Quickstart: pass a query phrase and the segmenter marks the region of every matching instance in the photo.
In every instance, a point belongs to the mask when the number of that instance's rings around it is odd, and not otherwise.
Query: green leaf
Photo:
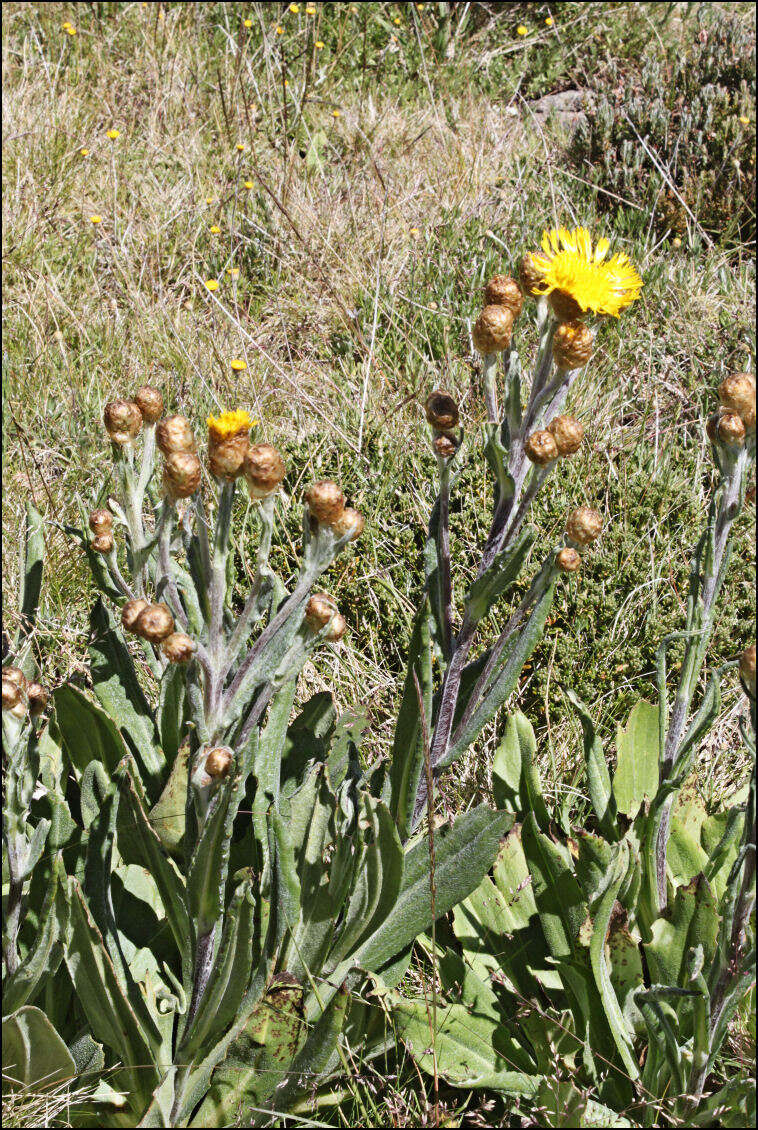
[[[633,819],[645,799],[651,800],[658,790],[659,772],[659,747],[658,708],[645,700],[639,700],[630,714],[625,728],[617,727],[617,764],[613,782],[613,791],[618,810]]]
[[[691,947],[702,945],[707,967],[715,952],[719,921],[715,898],[707,879],[701,874],[677,890],[668,918],[658,918],[652,925],[652,940],[644,946],[652,981],[663,985],[683,987],[686,983],[686,954]]]
[[[37,1090],[46,1089],[73,1079],[76,1074],[75,1063],[63,1040],[42,1011],[37,1007],[26,1005],[2,1019],[2,1068],[4,1089],[7,1082],[12,1087],[19,1085]]]
[[[564,1081],[551,1077],[543,1080],[536,1098],[536,1103],[540,1112],[542,1124],[547,1127],[576,1127],[621,1128],[630,1127],[634,1124],[607,1106],[588,1097],[587,1093],[579,1090],[571,1081]]]
[[[217,922],[223,913],[225,888],[233,821],[239,804],[239,783],[233,769],[220,785],[210,802],[201,833],[190,863],[187,879],[187,905],[196,925],[196,934],[198,938],[206,935]]]
[[[532,889],[549,950],[555,958],[566,957],[574,953],[582,927],[587,917],[587,905],[572,867],[567,849],[540,832],[535,816],[530,812],[522,827],[522,846],[532,877]]]
[[[103,710],[72,685],[66,683],[56,689],[53,694],[56,721],[63,748],[73,767],[81,774],[92,760],[98,760],[109,774],[113,774],[127,751],[124,741],[115,724]]]
[[[483,805],[457,818],[452,828],[445,826],[435,832],[435,872],[436,894],[434,915],[431,909],[428,844],[424,839],[416,841],[405,853],[403,880],[398,899],[384,921],[356,954],[356,962],[368,970],[376,970],[431,926],[432,920],[445,914],[477,887],[490,867],[497,853],[500,840],[513,821],[508,814],[493,812]]]
[[[410,835],[418,787],[424,765],[424,748],[418,696],[414,674],[418,677],[428,727],[432,724],[432,685],[429,598],[425,597],[417,613],[409,646],[408,659],[401,703],[398,712],[390,764],[390,808],[403,841]]]
[[[496,753],[493,765],[493,789],[496,777],[502,770],[514,777],[514,766],[519,763],[520,769],[518,784],[519,796],[518,812],[522,813],[533,812],[540,828],[546,829],[549,823],[549,819],[542,792],[539,774],[535,761],[537,749],[536,738],[533,729],[527,718],[518,710],[508,717],[503,737]]]
[[[471,619],[477,623],[486,616],[499,598],[517,579],[536,537],[536,531],[526,526],[517,537],[516,542],[498,554],[490,567],[474,581],[466,597],[466,608]]]
[[[616,802],[602,744],[597,734],[594,723],[585,705],[572,690],[566,689],[566,696],[579,717],[583,731],[584,753],[589,795],[602,832],[610,840],[618,839]]]
[[[158,714],[160,741],[165,759],[170,763],[174,761],[186,736],[184,724],[185,704],[185,670],[181,664],[168,664],[161,680]]]
[[[62,941],[65,936],[67,913],[66,901],[61,892],[61,882],[65,882],[65,873],[61,862],[57,859],[52,866],[52,877],[45,894],[40,913],[41,927],[35,938],[32,946],[15,972],[6,978],[3,987],[3,1009],[7,1014],[25,1005],[36,998],[48,977],[54,976],[62,958]]]
[[[21,643],[29,634],[36,620],[41,591],[45,548],[43,532],[43,519],[31,503],[27,502],[26,507],[24,537],[19,572],[19,588],[18,597],[19,623],[11,651],[16,658]]]
[[[180,747],[173,763],[170,774],[158,800],[149,813],[149,822],[166,851],[182,860],[184,852],[184,839],[186,827],[186,809],[190,752],[189,740]]]

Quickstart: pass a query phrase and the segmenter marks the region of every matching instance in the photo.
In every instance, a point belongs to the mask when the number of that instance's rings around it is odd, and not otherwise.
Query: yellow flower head
[[[324,48],[324,42],[320,40],[315,42],[315,48],[319,50]]]
[[[89,151],[90,150],[85,147],[81,147],[79,151],[81,156],[85,157],[89,155]]]
[[[240,267],[227,267],[227,273],[233,278],[238,277],[240,272]]]
[[[294,14],[297,14],[299,11],[299,4],[295,3],[291,3],[289,6],[289,11]]]
[[[225,411],[217,418],[209,415],[207,422],[211,438],[217,442],[227,439],[249,430],[256,423],[246,410],[238,409],[231,411]]]
[[[252,19],[247,18],[243,20],[243,26],[246,28],[251,28],[253,23]]]
[[[316,8],[312,6],[307,6],[305,10],[306,14],[309,15],[315,15],[316,13]]]
[[[254,182],[251,180],[246,180],[244,183],[244,187],[249,190],[250,190],[254,188]]]
[[[220,234],[221,230],[220,225],[211,225],[209,230],[212,235]]]
[[[528,34],[528,28],[522,24],[517,27],[516,31],[519,36],[524,36]]]
[[[120,131],[116,129],[109,129],[107,132],[107,137],[111,140],[117,140],[120,136]]]
[[[748,125],[750,121],[749,117],[742,115],[744,116],[740,116],[739,121],[744,125]]]
[[[218,280],[214,279],[210,279],[205,282],[206,288],[211,292],[215,292],[219,287]]]
[[[341,116],[341,112],[339,109],[335,109],[332,113],[334,118],[338,118]]]
[[[70,36],[74,37],[77,33],[76,29],[72,24],[68,24],[64,29],[66,33]]]
[[[558,228],[545,231],[542,238],[542,252],[533,252],[530,256],[532,264],[542,275],[541,293],[546,294],[557,290],[572,297],[583,311],[591,310],[598,314],[608,314],[617,317],[622,309],[637,299],[643,285],[642,280],[626,254],[619,252],[607,259],[610,243],[606,238],[600,238],[594,246],[587,228],[566,229]]]
[[[237,143],[236,146],[236,150],[239,152],[245,152],[247,147],[244,143]]]
[[[275,29],[276,34],[279,35],[283,35],[284,33],[284,28],[281,26],[277,26]]]
[[[90,217],[91,223],[96,225],[102,223],[102,218],[99,214],[95,214]]]
[[[233,359],[231,362],[231,366],[232,370],[237,372],[244,371],[248,368],[245,361],[241,359]]]
[[[552,17],[548,16],[545,20],[545,24],[549,27],[553,26],[554,21]]]

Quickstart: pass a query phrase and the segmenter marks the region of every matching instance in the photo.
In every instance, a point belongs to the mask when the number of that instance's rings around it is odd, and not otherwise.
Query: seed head
[[[756,645],[754,644],[745,649],[740,658],[740,672],[749,694],[752,698],[756,698]]]
[[[452,458],[456,454],[459,445],[454,437],[448,434],[442,433],[433,440],[433,447],[437,455],[446,459]]]
[[[741,416],[733,412],[724,412],[719,419],[718,428],[718,437],[725,444],[729,446],[740,446],[744,443],[746,435],[746,428]]]
[[[535,264],[530,253],[526,253],[523,257],[519,265],[518,273],[521,286],[524,292],[531,297],[539,297],[541,293],[544,283],[543,274]]]
[[[152,386],[143,386],[138,391],[134,399],[141,413],[144,422],[150,424],[154,423],[162,416],[164,408],[163,398],[160,392]]]
[[[166,458],[163,470],[163,486],[166,496],[171,500],[190,497],[199,488],[201,476],[201,465],[199,459],[195,454],[188,452],[175,452]]]
[[[476,348],[483,355],[505,351],[510,345],[514,320],[514,315],[508,307],[499,305],[487,305],[481,312],[473,330],[473,341]]]
[[[196,453],[196,443],[189,421],[182,415],[172,415],[161,420],[156,429],[156,440],[158,448],[165,457],[178,453]]]
[[[597,539],[602,531],[603,522],[601,515],[594,509],[583,506],[573,511],[569,516],[566,525],[566,534],[569,539],[579,545],[589,545]]]
[[[435,390],[428,395],[426,402],[426,417],[430,425],[440,431],[449,431],[456,427],[459,421],[459,412],[457,403],[452,396],[443,391]]]
[[[95,535],[92,541],[92,549],[99,554],[106,555],[112,552],[114,545],[114,538],[110,531]]]
[[[503,306],[509,309],[516,319],[520,315],[523,305],[524,297],[521,289],[515,279],[506,275],[496,275],[487,282],[484,294],[485,306],[494,305]]]
[[[554,418],[548,425],[547,429],[554,437],[560,458],[572,455],[578,451],[584,438],[584,429],[582,424],[572,416],[564,415]]]
[[[164,655],[171,663],[182,664],[189,662],[193,657],[197,648],[195,641],[185,634],[180,632],[173,632],[161,642],[161,650]]]
[[[524,450],[530,461],[540,466],[545,466],[559,458],[559,452],[556,440],[548,430],[541,430],[533,433],[526,440]]]
[[[586,364],[592,355],[593,347],[593,336],[589,328],[582,322],[578,320],[566,320],[557,327],[553,341],[553,357],[559,369],[564,370],[571,370],[579,368]]]
[[[311,515],[318,523],[331,526],[340,518],[345,508],[344,494],[337,484],[328,480],[324,480],[314,483],[307,491],[305,497]]]
[[[332,527],[335,537],[340,538],[345,536],[351,531],[350,541],[356,541],[361,535],[365,526],[365,521],[363,515],[357,510],[351,507],[345,507],[340,516],[332,523]]]
[[[250,446],[245,455],[243,471],[251,498],[262,498],[267,496],[277,489],[284,478],[286,471],[285,464],[278,450],[271,445],[263,443]]]
[[[95,534],[103,534],[112,532],[113,518],[111,512],[106,509],[96,509],[89,514],[89,528]]]
[[[143,638],[154,644],[159,644],[174,632],[174,619],[168,607],[162,603],[148,604],[137,616],[134,625],[134,631]]]
[[[228,774],[233,762],[233,753],[228,747],[217,747],[209,750],[206,756],[205,765],[205,771],[211,778],[216,779],[225,778]]]
[[[739,415],[747,427],[755,426],[756,394],[756,381],[753,375],[745,372],[732,374],[724,379],[719,386],[718,393],[720,402],[723,408],[729,412]]]
[[[29,708],[32,717],[39,717],[44,711],[47,705],[49,696],[47,690],[39,683],[33,682],[28,685],[27,696],[28,696]]]
[[[129,600],[122,606],[121,617],[121,623],[124,629],[129,632],[136,632],[136,623],[139,616],[144,609],[148,607],[148,602],[143,599],[138,598]]]
[[[133,442],[141,429],[143,421],[141,412],[136,403],[130,401],[117,399],[107,403],[104,409],[103,417],[105,427],[111,441],[119,446],[124,446]]]
[[[573,573],[578,571],[581,567],[581,557],[577,550],[571,547],[565,547],[558,552],[556,559],[556,563],[559,569],[565,573]]]
[[[23,717],[26,711],[26,707],[25,696],[21,688],[13,681],[5,677],[5,671],[4,669],[2,681],[2,710],[9,711],[17,717]]]

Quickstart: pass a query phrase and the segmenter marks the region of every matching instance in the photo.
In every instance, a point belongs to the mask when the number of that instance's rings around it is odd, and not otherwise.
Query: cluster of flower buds
[[[112,530],[113,522],[113,517],[110,511],[106,509],[96,509],[89,514],[89,526],[93,536],[92,547],[97,553],[108,554],[114,549],[114,539]]]
[[[584,428],[580,421],[569,415],[561,415],[553,419],[546,428],[534,432],[525,440],[524,451],[530,461],[540,466],[548,466],[560,458],[570,457],[578,451],[584,438]]]
[[[458,427],[459,421],[459,410],[455,399],[445,391],[433,390],[427,398],[425,406],[427,420],[433,429],[433,447],[437,455],[443,459],[451,459],[456,453],[461,443],[461,434]]]
[[[725,378],[718,387],[720,406],[718,411],[708,419],[707,433],[711,442],[721,444],[728,448],[738,448],[743,446],[748,435],[755,433],[756,421],[756,383],[755,376],[749,373],[744,372],[733,374]]]
[[[336,603],[326,593],[320,592],[312,594],[306,606],[305,619],[308,628],[315,634],[324,631],[323,637],[326,641],[335,643],[342,639],[347,627],[345,619],[338,610]]]
[[[124,447],[134,442],[144,424],[154,425],[163,413],[163,399],[159,391],[149,386],[142,386],[132,400],[117,399],[106,403],[103,416],[105,428],[112,442],[119,447]]]
[[[356,540],[364,530],[364,518],[360,512],[350,507],[346,507],[344,494],[337,484],[329,480],[322,480],[311,485],[306,492],[305,499],[311,520],[319,526],[330,528],[337,539],[349,536],[350,541]]]
[[[156,431],[156,443],[164,459],[162,479],[163,490],[166,498],[172,501],[189,497],[196,492],[200,484],[201,474],[201,467],[197,452],[195,438],[189,421],[182,415],[174,415],[163,418],[158,424]]]
[[[24,718],[28,712],[32,717],[39,717],[44,711],[48,701],[48,692],[38,683],[28,681],[20,668],[11,665],[2,668],[2,709],[9,712],[18,719]]]
[[[474,326],[473,333],[473,341],[476,348],[483,356],[505,351],[510,347],[514,324],[522,310],[524,298],[522,290],[517,281],[509,276],[499,275],[489,279],[484,291],[484,306]]]
[[[122,607],[121,618],[122,625],[126,631],[135,634],[156,645],[161,644],[175,633],[174,618],[168,607],[162,603],[152,603],[140,598],[127,600]]]
[[[602,516],[595,510],[589,507],[583,506],[572,511],[567,520],[565,530],[565,535],[569,545],[561,549],[556,556],[556,564],[560,571],[566,573],[577,572],[581,566],[581,559],[580,550],[587,547],[597,540],[602,531],[603,525]]]

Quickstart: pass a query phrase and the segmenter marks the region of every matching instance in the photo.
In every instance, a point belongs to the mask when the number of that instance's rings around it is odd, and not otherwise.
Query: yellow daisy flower
[[[209,230],[211,234],[220,234],[221,230],[220,226],[216,225],[212,225]]]
[[[247,147],[244,143],[237,143],[236,146],[236,150],[239,152],[245,152]]]
[[[528,28],[524,25],[519,25],[516,29],[518,36],[524,36],[528,34]]]
[[[70,25],[65,28],[66,34],[73,37],[77,34],[77,29],[72,25]]]
[[[553,26],[554,22],[554,20],[552,17],[548,16],[545,20],[545,24],[549,27]]]
[[[417,237],[420,233],[420,229],[416,227],[412,227],[409,229],[409,233],[413,238]]]
[[[215,279],[210,279],[205,282],[206,288],[211,292],[215,292],[219,287],[219,282]]]
[[[251,180],[246,180],[244,183],[244,187],[249,190],[250,190],[254,188],[254,182]]]
[[[319,50],[323,49],[325,45],[324,42],[319,40],[315,42],[315,48]]]
[[[744,125],[748,125],[750,121],[749,117],[745,116],[740,116],[739,121]]]
[[[225,411],[217,418],[210,415],[207,419],[209,431],[214,440],[219,441],[235,436],[250,429],[255,422],[246,410],[239,409],[231,411]]]
[[[334,109],[336,110],[333,110],[332,114],[334,118],[339,118],[341,115],[341,111],[338,109]]]
[[[237,371],[243,371],[247,369],[246,361],[239,359],[233,359],[231,362],[231,366],[232,370]]]
[[[283,35],[284,33],[284,28],[281,26],[277,26],[275,29],[275,33],[278,35]]]
[[[89,155],[89,149],[85,147],[81,147],[79,151],[81,156],[85,157]]]
[[[295,3],[290,3],[289,7],[289,11],[294,14],[298,13],[300,9],[299,4]]]
[[[643,284],[640,276],[625,253],[619,252],[607,258],[611,246],[607,238],[600,238],[594,246],[588,229],[581,227],[570,231],[564,228],[545,230],[542,239],[542,252],[530,253],[531,262],[542,275],[541,293],[546,294],[557,291],[572,298],[584,312],[591,310],[597,314],[607,314],[617,317],[622,309],[638,298]]]
[[[315,15],[316,13],[316,8],[312,6],[307,6],[305,10],[306,14],[309,15]]]
[[[107,132],[107,137],[111,140],[117,140],[120,136],[120,131],[117,129],[109,129]]]
[[[252,19],[247,18],[243,20],[243,26],[246,28],[251,28],[253,23]]]
[[[91,223],[95,225],[102,223],[102,218],[99,214],[95,214],[90,217]]]

